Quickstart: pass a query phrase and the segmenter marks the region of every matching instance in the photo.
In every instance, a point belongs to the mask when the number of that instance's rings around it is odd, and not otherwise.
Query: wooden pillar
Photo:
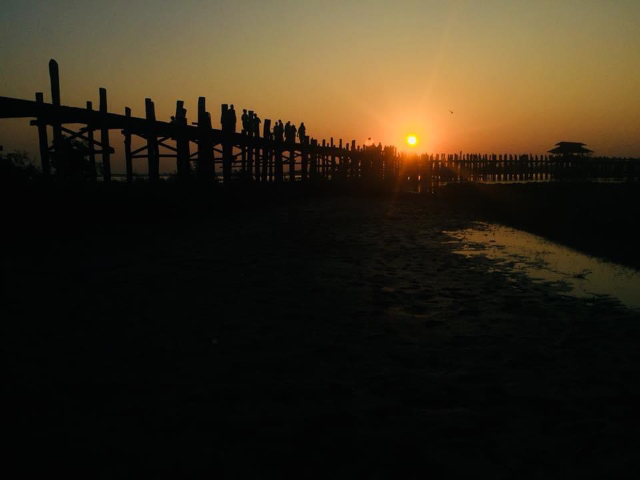
[[[242,168],[242,173],[241,178],[247,180],[251,179],[253,172],[253,157],[254,151],[253,132],[253,124],[254,112],[250,109],[248,113],[250,121],[249,122],[249,129],[246,133],[245,142],[243,149],[247,153],[246,164],[243,163]]]
[[[332,136],[330,139],[331,154],[330,159],[331,164],[330,169],[331,180],[335,180],[336,166],[336,158],[333,151],[334,147],[334,140]]]
[[[295,151],[296,153],[295,144],[295,138],[289,140],[288,144],[289,150],[289,180],[292,184],[295,180]]]
[[[198,100],[197,122],[198,132],[198,152],[196,164],[196,168],[198,179],[201,180],[205,177],[206,169],[205,165],[206,161],[206,157],[205,150],[207,142],[205,125],[206,123],[206,99],[203,97],[199,97]]]
[[[213,140],[211,136],[212,130],[211,116],[206,110],[206,101],[205,97],[199,97],[198,102],[198,144],[197,173],[199,180],[204,180],[208,181],[213,179],[215,175],[215,169],[213,145]],[[232,151],[232,133],[227,130],[223,142],[223,179],[225,183],[229,182],[231,177]]]
[[[326,149],[327,145],[327,141],[323,139],[322,142],[322,152],[320,157],[322,160],[322,178],[326,180],[327,176],[327,154]]]
[[[256,155],[258,155],[255,162],[259,163],[259,180],[266,183],[269,179],[270,174],[269,170],[272,133],[271,132],[271,119],[264,119],[263,124],[263,133],[262,137],[261,148],[256,150]],[[258,166],[256,169],[256,177],[258,180]]]
[[[309,175],[311,180],[315,180],[317,178],[318,170],[318,158],[317,149],[318,143],[316,139],[311,139],[311,145],[310,166],[310,170]]]
[[[227,129],[223,129],[222,151],[223,149],[222,158],[223,181],[226,185],[231,181],[231,177],[233,160],[233,147],[235,131],[235,123],[230,123]],[[200,97],[198,105],[198,123],[200,126],[200,118],[205,118],[205,101],[204,97]],[[210,142],[211,161],[213,161],[213,142]],[[209,121],[209,135],[211,130],[210,119]]]
[[[267,145],[265,140],[265,145],[263,146],[262,153],[261,181],[266,183],[269,179],[270,175],[270,160],[271,156],[270,149]]]
[[[272,181],[272,173],[271,150],[270,146],[272,138],[271,125],[271,119],[265,119],[263,123],[263,139],[264,137],[262,152],[262,162],[261,179],[263,182]]]
[[[247,137],[248,133],[244,131],[242,133],[242,145],[240,146],[241,150],[241,167],[240,165],[242,176],[244,177],[246,171],[247,161]]]
[[[345,173],[345,164],[344,157],[345,159],[343,148],[343,140],[339,138],[338,144],[339,154],[337,157],[337,162],[339,162],[336,167],[337,177],[341,179],[346,176]]]
[[[101,134],[103,174],[103,180],[107,183],[111,181],[110,149],[109,136],[109,132],[107,116],[108,112],[107,101],[107,92],[105,88],[99,88],[99,95],[100,101],[99,108],[101,116]]]
[[[301,139],[300,150],[301,148],[301,181],[308,181],[308,153],[309,137],[305,137]]]
[[[131,146],[131,134],[130,129],[126,127],[122,132],[124,136],[125,157],[126,175],[126,179],[127,183],[133,183],[133,162]],[[131,110],[129,107],[125,107],[125,115],[129,120],[131,117]]]
[[[275,179],[274,164],[274,160],[275,150],[269,148],[268,153],[268,181],[272,183]]]
[[[260,142],[258,133],[257,131],[254,138],[255,148],[255,159],[254,164],[255,176],[254,174],[255,181],[259,182],[261,179],[261,169],[262,157],[261,153]]]
[[[159,156],[156,128],[155,106],[151,99],[147,98],[145,101],[145,108],[147,124],[147,129],[146,133],[147,137],[148,163],[148,177],[151,182],[155,182],[159,180]]]
[[[60,85],[59,78],[59,68],[57,62],[52,59],[49,63],[50,83],[51,87],[52,105],[57,108],[61,105]],[[61,125],[58,118],[54,118],[53,125],[53,129],[54,141],[56,144],[61,141],[62,134]],[[59,113],[57,110],[54,110],[54,116],[57,117]]]
[[[196,164],[196,168],[198,177],[200,180],[204,175],[205,168],[204,165],[206,156],[204,152],[205,142],[206,144],[206,133],[203,127],[204,127],[206,114],[206,99],[203,97],[199,97],[198,102],[197,120],[198,134],[198,152]]]
[[[93,124],[89,123],[87,126],[88,130],[87,135],[88,138],[89,158],[90,177],[94,182],[97,178],[96,164],[95,155],[95,150],[94,133]],[[93,112],[92,102],[87,100],[86,107],[88,112]]]
[[[65,157],[63,142],[62,128],[59,115],[60,115],[59,108],[61,105],[61,101],[59,75],[59,68],[57,62],[51,58],[49,64],[50,84],[53,109],[53,117],[51,121],[53,133],[53,158],[56,170],[56,174],[60,176],[68,176],[70,172],[68,170],[68,158]]]
[[[175,124],[176,137],[177,163],[176,167],[179,180],[180,179],[184,179],[188,177],[190,173],[190,149],[189,140],[187,132],[187,123],[186,112],[183,101],[177,101],[176,105]]]
[[[39,115],[37,119],[37,124],[39,141],[39,145],[41,164],[42,171],[44,176],[47,177],[50,175],[50,160],[48,140],[47,129],[47,125],[43,116]],[[43,92],[36,92],[36,101],[42,110],[44,103]]]
[[[372,147],[365,145],[363,145],[360,157],[361,159],[361,177],[363,180],[367,180],[368,176],[368,163],[369,149]]]
[[[246,146],[247,158],[246,169],[243,165],[242,174],[242,179],[250,180],[252,177],[254,166],[254,145],[253,138],[250,133],[246,138]]]
[[[283,173],[283,156],[282,154],[283,150],[282,143],[278,142],[276,147],[275,154],[275,183],[282,183],[284,174]]]
[[[356,141],[352,139],[351,144],[349,164],[349,170],[350,170],[349,174],[350,178],[356,178],[357,176],[357,168],[356,145]]]

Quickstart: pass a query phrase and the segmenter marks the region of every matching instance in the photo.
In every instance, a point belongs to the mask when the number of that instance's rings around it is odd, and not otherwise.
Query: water
[[[460,247],[455,253],[469,257],[481,255],[495,261],[497,269],[524,273],[535,282],[544,282],[561,283],[566,285],[568,294],[582,298],[613,297],[629,308],[640,309],[640,272],[614,263],[598,259],[557,244],[538,236],[514,229],[498,225],[479,223],[472,228],[445,233],[455,238]]]

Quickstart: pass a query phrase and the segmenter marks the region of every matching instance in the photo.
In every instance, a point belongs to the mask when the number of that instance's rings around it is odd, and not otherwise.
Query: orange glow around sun
[[[417,136],[413,134],[411,134],[407,136],[406,141],[409,146],[414,147],[417,145],[418,141]]]

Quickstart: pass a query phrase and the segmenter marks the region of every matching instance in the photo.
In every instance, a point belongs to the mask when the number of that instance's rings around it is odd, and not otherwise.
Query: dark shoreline
[[[155,186],[142,181],[134,184],[87,184],[66,186],[28,183],[19,188],[11,187],[1,192],[5,205],[4,220],[11,225],[32,228],[38,223],[53,225],[60,223],[68,227],[139,222],[208,221],[212,219],[249,213],[254,210],[268,215],[268,207],[311,199],[334,198],[359,198],[392,199],[403,198],[407,201],[434,204],[440,211],[449,211],[480,221],[495,222],[536,234],[587,254],[640,269],[640,249],[632,232],[640,230],[640,185],[567,182],[516,184],[451,184],[441,189],[434,195],[421,195],[413,193],[391,192],[383,186],[377,189],[336,184],[297,185],[236,185],[226,188],[221,185],[182,185],[164,181]]]
[[[640,270],[640,251],[635,233],[640,230],[640,184],[619,184],[564,182],[559,183],[504,184],[467,184],[446,186],[439,194],[440,201],[479,220],[499,223],[539,235],[592,256],[596,256]]]

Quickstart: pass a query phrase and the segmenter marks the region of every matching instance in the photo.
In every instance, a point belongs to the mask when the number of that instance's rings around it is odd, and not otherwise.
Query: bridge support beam
[[[50,159],[47,129],[47,125],[43,117],[38,117],[37,122],[41,167],[43,174],[46,177],[50,176]],[[44,104],[43,93],[38,91],[36,94],[36,102],[41,106]]]
[[[122,132],[124,136],[125,157],[126,173],[126,179],[127,183],[133,183],[133,162],[131,146],[131,140],[132,136],[130,130],[125,128]],[[127,118],[131,118],[131,110],[128,106],[125,109],[125,115]]]
[[[107,93],[106,88],[99,88],[99,96],[100,102],[99,106],[101,117],[101,133],[103,180],[107,183],[111,181],[110,147],[109,138],[108,118]]]
[[[159,179],[159,150],[156,130],[155,126],[156,120],[154,102],[148,98],[145,101],[145,109],[148,128],[146,134],[147,139],[148,161],[148,174],[150,182],[157,182]]]
[[[176,105],[175,123],[176,123],[178,130],[176,138],[177,172],[178,178],[185,179],[189,177],[190,171],[190,148],[188,136],[186,135],[187,119],[183,101],[178,101]]]

